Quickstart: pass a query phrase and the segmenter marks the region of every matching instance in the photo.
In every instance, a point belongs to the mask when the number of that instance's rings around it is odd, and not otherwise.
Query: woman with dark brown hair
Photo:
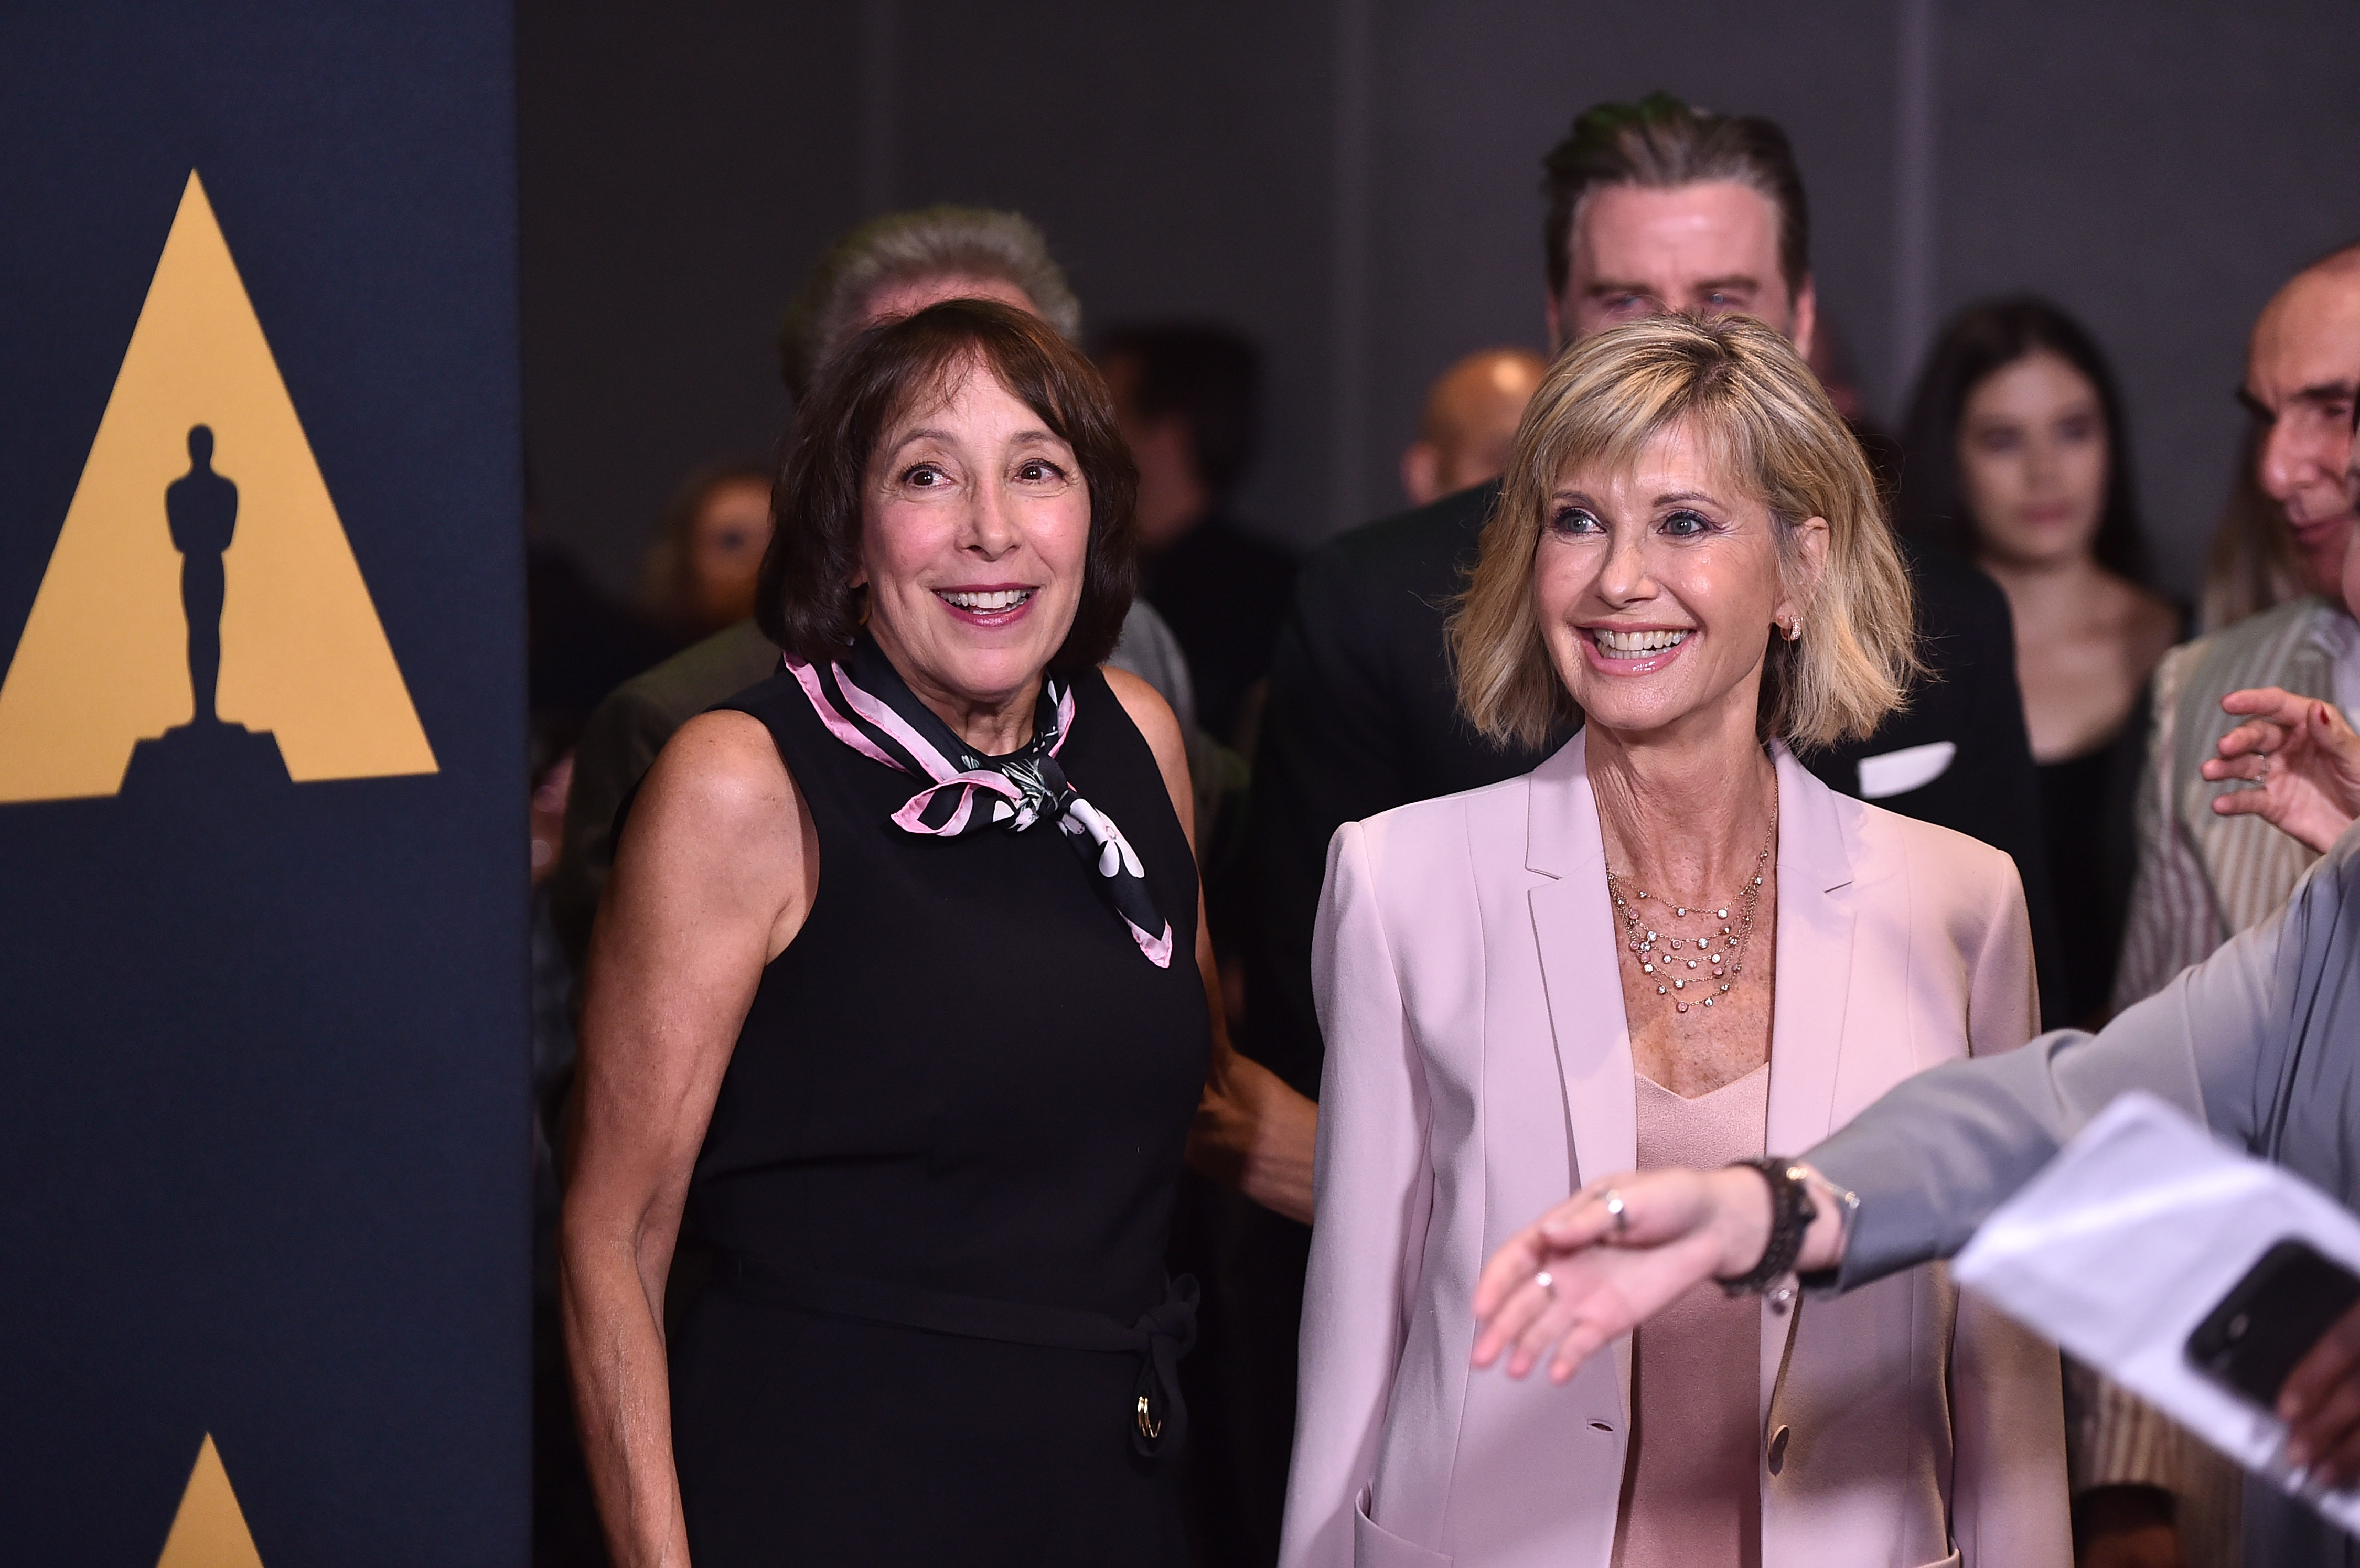
[[[2134,491],[2126,418],[2114,376],[2095,339],[2060,309],[2033,296],[1973,303],[1951,319],[1933,349],[1913,400],[1896,510],[1903,531],[1973,559],[2007,593],[2052,887],[2060,921],[2068,1014],[2047,1024],[2096,1029],[2109,1014],[2137,864],[2134,803],[2150,731],[2147,690],[2159,660],[2186,630],[2184,613],[2152,591]],[[2081,1365],[2067,1362],[2066,1403],[2077,1537],[2089,1563],[2150,1548],[2178,1555],[2177,1537],[2202,1564],[2202,1538],[2234,1522],[2218,1500],[2234,1477],[2198,1445]]]
[[[582,1108],[563,1232],[565,1314],[586,1452],[618,1563],[1169,1563],[1182,1556],[1171,1455],[1183,1435],[1174,1365],[1193,1336],[1194,1282],[1164,1276],[1165,1222],[1215,1038],[1181,735],[1170,712],[1144,681],[1104,668],[1131,593],[1132,473],[1098,374],[1052,330],[1013,308],[965,299],[869,329],[822,373],[779,485],[778,529],[759,584],[757,616],[787,658],[781,672],[678,732],[631,808],[591,947],[583,1026]],[[663,1293],[677,1237],[713,1252],[717,1276],[667,1345]]]
[[[2135,856],[2130,808],[2146,742],[2142,692],[2162,655],[2185,634],[2184,614],[2148,587],[2147,549],[2135,502],[2127,429],[2114,379],[2094,339],[2061,310],[2036,297],[2021,296],[1972,304],[1948,322],[1919,380],[1905,439],[1906,461],[1896,509],[1902,532],[1974,560],[2006,593],[2014,622],[2017,668],[2062,933],[2070,1016],[2050,1023],[2103,1023],[2120,952]]]

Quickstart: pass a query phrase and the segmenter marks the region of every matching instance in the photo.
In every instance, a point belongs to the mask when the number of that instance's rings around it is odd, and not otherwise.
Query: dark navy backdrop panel
[[[503,5],[80,4],[0,12],[0,655],[16,648],[191,169],[200,171],[333,497],[441,769],[434,775],[0,807],[0,1519],[10,1562],[155,1564],[204,1434],[212,1432],[266,1565],[522,1563],[527,1554],[528,1233],[521,545],[516,359],[511,21]]]

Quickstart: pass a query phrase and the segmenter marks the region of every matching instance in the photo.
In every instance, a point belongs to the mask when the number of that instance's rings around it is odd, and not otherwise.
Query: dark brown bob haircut
[[[1103,379],[1092,363],[1040,318],[998,302],[960,299],[867,328],[823,366],[802,408],[774,491],[775,529],[758,578],[754,614],[760,627],[777,645],[802,662],[820,663],[844,656],[866,617],[866,591],[856,586],[871,463],[881,441],[905,414],[951,392],[971,373],[988,373],[1074,451],[1092,509],[1084,575],[1075,620],[1047,668],[1072,675],[1102,662],[1114,649],[1135,589],[1135,471]]]

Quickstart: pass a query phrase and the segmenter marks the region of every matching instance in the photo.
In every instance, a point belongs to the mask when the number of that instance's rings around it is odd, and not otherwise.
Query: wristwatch
[[[1806,1186],[1810,1173],[1803,1166],[1783,1160],[1765,1159],[1732,1162],[1727,1169],[1750,1169],[1759,1172],[1768,1185],[1772,1203],[1772,1219],[1769,1236],[1763,1255],[1751,1270],[1735,1277],[1720,1277],[1717,1281],[1730,1297],[1772,1293],[1774,1285],[1780,1286],[1778,1307],[1792,1303],[1794,1287],[1791,1279],[1807,1232],[1819,1213]]]

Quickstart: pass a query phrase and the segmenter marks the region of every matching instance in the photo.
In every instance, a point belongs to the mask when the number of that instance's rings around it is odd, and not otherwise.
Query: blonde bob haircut
[[[1799,641],[1774,636],[1767,625],[1756,733],[1801,751],[1866,736],[1904,702],[1907,681],[1919,670],[1909,581],[1862,448],[1812,373],[1781,335],[1750,318],[1666,315],[1618,326],[1584,340],[1557,360],[1520,421],[1500,498],[1481,535],[1479,561],[1447,628],[1461,706],[1480,734],[1535,748],[1581,715],[1547,655],[1534,606],[1535,562],[1552,494],[1568,467],[1628,469],[1657,437],[1679,426],[1695,433],[1722,474],[1767,506],[1774,521],[1782,592],[1802,606]],[[1815,583],[1807,580],[1798,524],[1816,516],[1829,525],[1824,567]]]

